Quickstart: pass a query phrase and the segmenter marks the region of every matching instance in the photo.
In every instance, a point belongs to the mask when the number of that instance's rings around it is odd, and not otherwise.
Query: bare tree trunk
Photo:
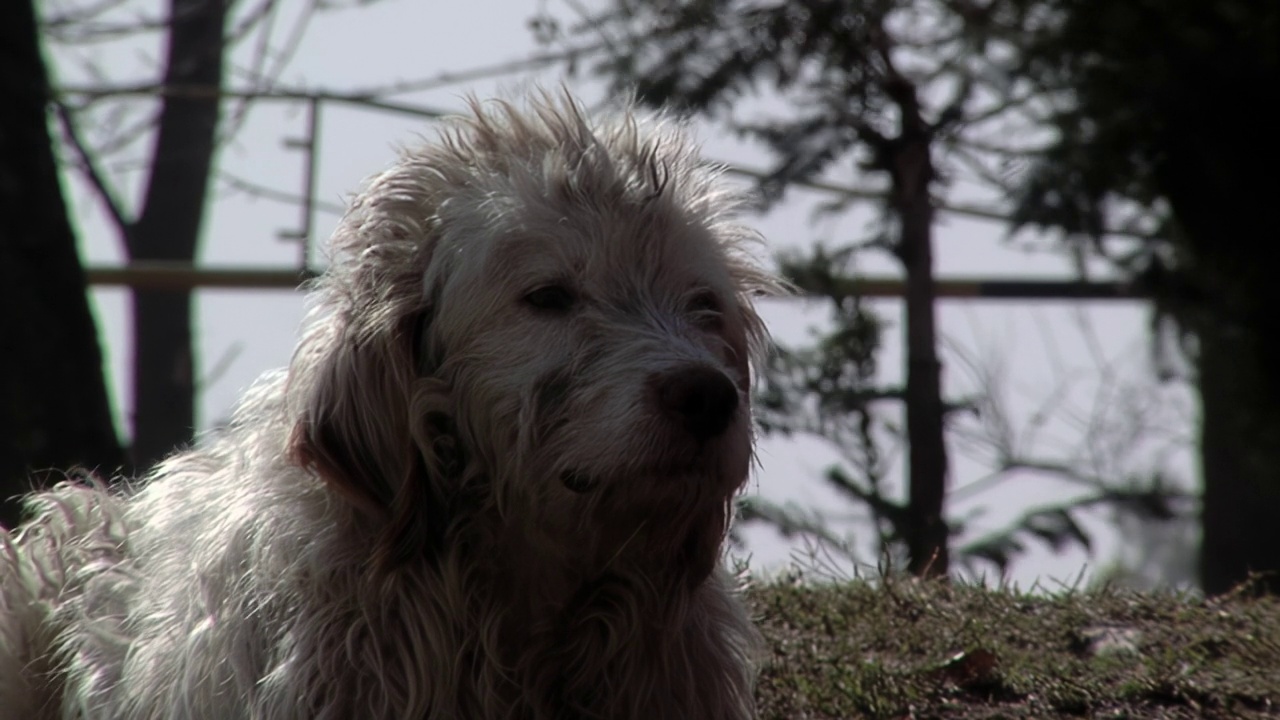
[[[194,261],[205,209],[220,112],[217,96],[181,97],[164,95],[147,188],[139,215],[125,235],[130,260]],[[137,291],[133,298],[134,346],[133,372],[134,414],[132,459],[137,467],[145,468],[190,440],[195,426],[195,370],[191,321],[192,294],[179,291]],[[223,79],[224,31],[228,0],[170,0],[170,23],[164,81],[166,86],[220,87]]]
[[[937,354],[932,239],[934,209],[929,187],[933,172],[929,139],[923,135],[902,144],[894,159],[894,200],[900,223],[900,252],[906,275],[906,294],[905,298],[907,367],[906,402],[909,463],[908,544],[910,573],[922,576],[946,576],[949,567],[948,526],[943,515],[948,465],[944,436],[944,406],[941,387],[941,364]]]
[[[40,50],[34,1],[14,0],[0,14],[0,163],[0,319],[0,525],[15,526],[19,513],[13,497],[30,489],[36,473],[83,466],[109,476],[118,469],[123,458],[114,427],[103,371],[103,358],[86,294],[86,285],[62,193],[47,118],[47,73]]]
[[[889,74],[883,87],[900,111],[900,134],[891,140],[879,138],[876,143],[880,167],[888,171],[892,180],[890,202],[901,226],[897,249],[906,274],[905,294],[907,383],[905,394],[909,466],[907,520],[908,571],[918,576],[945,577],[949,570],[949,531],[944,514],[948,467],[944,430],[945,407],[941,392],[941,365],[937,352],[932,236],[935,211],[930,189],[935,176],[932,154],[933,127],[923,118],[915,86],[895,71],[886,50],[884,55]]]
[[[1239,387],[1235,385],[1241,354],[1230,338],[1210,337],[1211,331],[1200,333],[1199,386],[1201,401],[1201,455],[1204,484],[1202,499],[1202,541],[1200,563],[1200,582],[1205,593],[1211,595],[1227,592],[1254,573],[1262,573],[1258,580],[1260,587],[1274,594],[1280,594],[1280,523],[1276,519],[1276,510],[1280,505],[1280,468],[1259,461],[1256,435],[1248,431],[1249,418],[1242,417]],[[1264,450],[1273,464],[1277,453]]]
[[[1198,382],[1201,402],[1201,442],[1203,483],[1200,582],[1206,594],[1222,594],[1258,573],[1258,587],[1280,596],[1280,289],[1270,257],[1274,223],[1272,206],[1279,186],[1274,168],[1275,133],[1273,117],[1256,112],[1258,92],[1274,93],[1275,60],[1268,65],[1233,65],[1230,73],[1205,72],[1215,80],[1210,88],[1193,83],[1163,118],[1160,146],[1168,150],[1157,168],[1159,182],[1183,231],[1189,261],[1183,272],[1198,291],[1195,303],[1184,310],[1187,326],[1196,333]]]

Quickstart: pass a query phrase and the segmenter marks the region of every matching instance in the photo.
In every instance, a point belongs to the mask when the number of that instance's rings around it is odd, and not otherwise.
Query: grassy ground
[[[758,692],[763,719],[774,720],[869,718],[1223,718],[1280,718],[1280,599],[1256,599],[1245,589],[1226,597],[1207,601],[1183,595],[1104,590],[1030,594],[894,579],[871,583],[860,581],[800,586],[776,583],[753,587],[750,601],[771,647]]]

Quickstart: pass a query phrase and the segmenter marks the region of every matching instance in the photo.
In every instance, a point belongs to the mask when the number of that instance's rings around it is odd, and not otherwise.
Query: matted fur
[[[720,561],[733,496],[747,480],[752,451],[747,358],[761,347],[764,331],[749,298],[776,286],[743,250],[754,235],[732,220],[738,201],[703,164],[678,122],[628,111],[593,125],[571,100],[539,94],[521,105],[472,103],[470,115],[446,122],[436,141],[404,152],[399,162],[370,182],[333,235],[330,269],[316,282],[300,345],[287,371],[267,375],[243,398],[230,427],[162,463],[136,488],[110,492],[92,483],[66,483],[28,499],[33,518],[12,536],[0,532],[0,708],[8,718],[236,718],[414,719],[599,718],[739,720],[755,717],[751,697],[757,636]]]

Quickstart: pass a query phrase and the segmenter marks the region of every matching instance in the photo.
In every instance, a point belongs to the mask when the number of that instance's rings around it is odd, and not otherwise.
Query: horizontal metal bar
[[[214,289],[273,289],[296,290],[306,280],[316,277],[317,272],[309,270],[230,267],[198,267],[183,263],[140,262],[125,266],[113,267],[91,267],[86,269],[87,282],[92,286],[123,286],[138,290],[158,290],[181,291],[199,288]]]
[[[994,279],[989,278],[939,278],[934,281],[935,297],[950,299],[1056,300],[1130,300],[1146,297],[1132,283],[1120,281],[1094,282],[1063,280]],[[903,297],[905,293],[905,282],[899,279],[885,278],[857,278],[848,281],[847,292],[865,297]]]
[[[307,280],[317,276],[317,270],[194,266],[184,263],[140,262],[120,267],[92,267],[85,270],[89,284],[97,287],[123,286],[138,290],[247,289],[275,289],[294,290]],[[940,278],[935,281],[935,296],[946,299],[1063,300],[1121,300],[1142,298],[1146,295],[1129,282],[1086,282],[1082,281],[976,278]],[[888,277],[865,277],[849,280],[837,288],[842,292],[875,298],[898,298],[904,296],[905,284],[902,280]]]

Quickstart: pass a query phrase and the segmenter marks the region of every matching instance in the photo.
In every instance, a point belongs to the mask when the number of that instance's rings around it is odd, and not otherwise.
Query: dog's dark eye
[[[525,295],[523,299],[526,304],[538,310],[550,313],[564,313],[572,309],[577,297],[568,289],[561,285],[547,285],[534,290]]]
[[[709,290],[697,292],[689,301],[685,310],[694,321],[701,325],[716,327],[722,323],[723,310],[719,298],[715,293]]]

